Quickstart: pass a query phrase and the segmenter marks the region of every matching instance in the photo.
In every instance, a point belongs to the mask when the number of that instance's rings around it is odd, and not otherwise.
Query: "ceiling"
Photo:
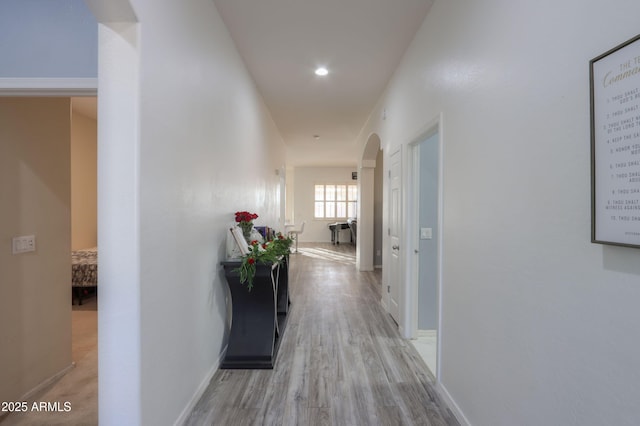
[[[428,12],[434,0],[215,0],[214,1],[287,146],[289,164],[296,166],[356,165],[358,154],[355,141],[405,51]],[[317,77],[313,71],[321,65],[330,71],[326,77]]]

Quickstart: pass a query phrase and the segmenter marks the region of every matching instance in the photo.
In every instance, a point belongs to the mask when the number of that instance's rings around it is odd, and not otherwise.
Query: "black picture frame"
[[[591,243],[640,248],[640,34],[589,61],[591,134]]]

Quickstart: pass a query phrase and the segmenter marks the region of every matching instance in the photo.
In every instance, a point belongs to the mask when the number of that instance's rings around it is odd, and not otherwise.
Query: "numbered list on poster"
[[[596,241],[640,245],[640,42],[617,51],[593,63],[595,146],[595,209]]]

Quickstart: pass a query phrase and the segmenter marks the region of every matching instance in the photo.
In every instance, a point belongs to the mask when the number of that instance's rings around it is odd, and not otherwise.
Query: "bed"
[[[89,289],[97,289],[98,279],[98,268],[97,247],[72,251],[72,305],[77,298],[79,305],[82,305],[82,299],[85,293]]]

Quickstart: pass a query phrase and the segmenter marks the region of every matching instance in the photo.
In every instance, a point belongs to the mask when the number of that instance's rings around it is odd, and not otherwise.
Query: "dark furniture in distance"
[[[331,242],[334,244],[339,244],[339,238],[340,230],[345,229],[349,229],[349,224],[346,222],[336,222],[328,225],[331,233]]]
[[[82,305],[84,294],[95,291],[97,294],[98,276],[98,248],[91,248],[72,251],[71,257],[72,261],[72,305],[76,298],[78,301],[78,305]]]
[[[334,244],[339,244],[340,242],[339,240],[340,230],[345,229],[350,229],[350,242],[355,244],[356,241],[357,223],[356,219],[349,219],[345,222],[338,222],[332,223],[328,225],[331,233],[331,242]]]

